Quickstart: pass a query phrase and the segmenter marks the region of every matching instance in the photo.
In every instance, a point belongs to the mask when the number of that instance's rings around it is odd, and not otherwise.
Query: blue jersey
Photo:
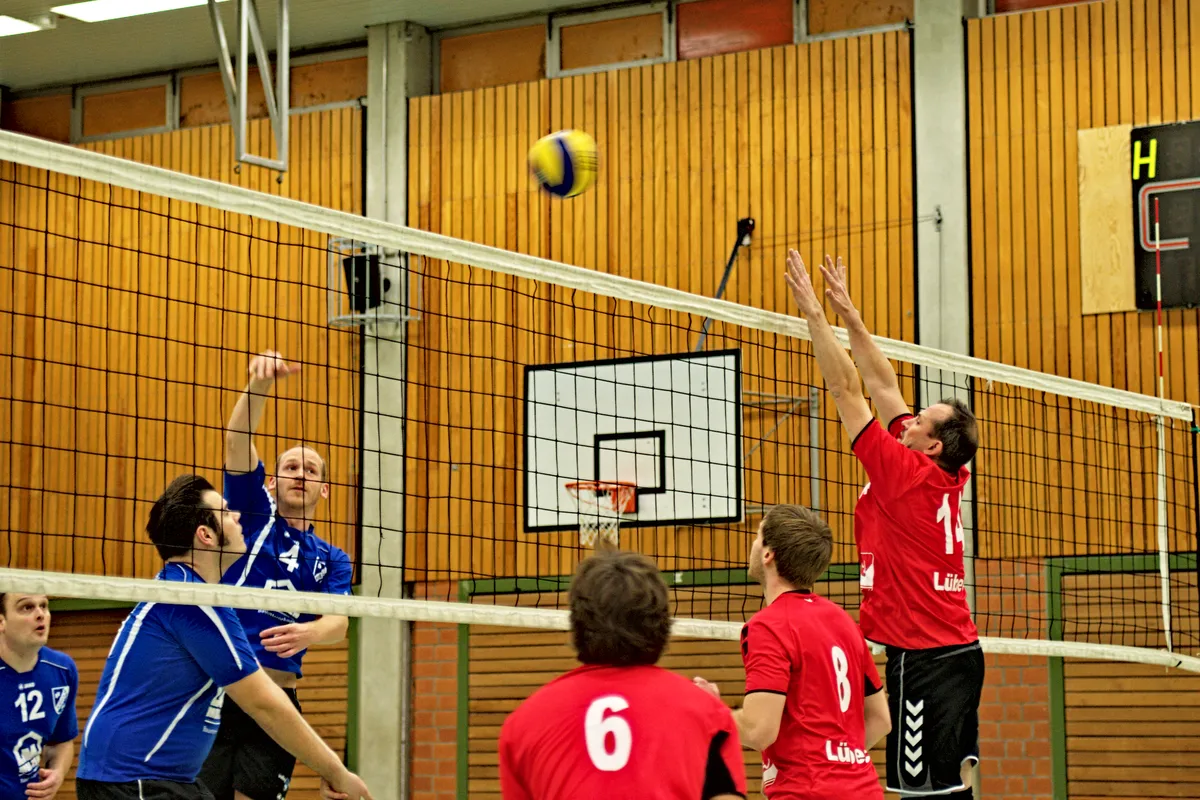
[[[27,783],[38,781],[42,752],[45,747],[73,740],[78,734],[76,707],[78,672],[74,662],[67,654],[42,646],[35,668],[21,674],[0,660],[0,764],[0,800],[25,800]]]
[[[275,499],[265,487],[265,469],[261,461],[254,472],[242,474],[224,473],[224,493],[230,509],[239,512],[248,551],[225,574],[221,582],[241,586],[345,595],[351,594],[352,568],[348,555],[341,549],[324,541],[315,535],[311,526],[307,531],[297,530],[276,514]],[[261,665],[300,676],[304,650],[286,659],[263,648],[260,632],[273,627],[318,619],[316,615],[239,608],[238,615]]]
[[[138,604],[124,622],[107,657],[94,706],[84,731],[77,775],[81,778],[110,782],[161,780],[189,783],[195,780],[212,746],[219,726],[225,688],[260,669],[233,610],[227,608],[150,603]],[[188,565],[168,562],[156,579],[180,582],[204,582]]]

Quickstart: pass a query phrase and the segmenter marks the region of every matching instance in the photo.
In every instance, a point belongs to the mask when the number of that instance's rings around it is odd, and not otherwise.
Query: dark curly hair
[[[656,664],[665,649],[670,632],[670,618],[667,588],[655,563],[642,554],[614,550],[597,552],[580,563],[571,585],[568,596],[572,643],[582,664],[625,666]]]

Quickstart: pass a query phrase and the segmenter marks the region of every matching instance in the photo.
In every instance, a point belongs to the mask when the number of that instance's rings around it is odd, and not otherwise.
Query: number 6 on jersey
[[[586,748],[592,762],[600,771],[613,772],[623,769],[629,761],[632,744],[632,732],[628,722],[616,714],[630,707],[625,698],[615,695],[609,695],[594,700],[587,709],[584,722]],[[612,744],[611,750],[609,746],[610,735]]]

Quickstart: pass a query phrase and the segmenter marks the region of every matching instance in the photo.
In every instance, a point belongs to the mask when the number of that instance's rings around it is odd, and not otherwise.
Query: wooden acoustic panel
[[[1082,302],[1081,314],[1091,314],[1136,311],[1134,269],[1133,222],[1130,141],[1130,124],[1078,130],[1079,236]],[[1042,264],[1041,269],[1061,269],[1064,265]]]

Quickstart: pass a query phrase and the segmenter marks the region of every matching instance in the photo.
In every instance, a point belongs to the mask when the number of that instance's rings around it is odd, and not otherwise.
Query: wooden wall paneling
[[[455,135],[433,154],[415,145],[418,208],[436,200],[440,213],[428,219],[433,230],[520,249],[541,250],[548,257],[708,294],[715,291],[736,218],[750,214],[760,221],[755,243],[738,261],[728,298],[792,313],[791,300],[773,274],[788,245],[799,244],[811,261],[830,248],[847,256],[866,287],[866,251],[886,252],[888,235],[910,255],[885,254],[898,270],[911,256],[911,221],[893,226],[890,213],[911,200],[911,144],[906,135],[908,104],[892,98],[906,79],[884,79],[882,53],[907,69],[907,36],[883,33],[855,45],[829,43],[623,70],[603,76],[579,76],[512,88],[516,122],[501,120],[503,104],[483,90],[448,99],[415,102],[412,110],[484,144],[464,147]],[[413,336],[425,353],[413,362],[424,403],[423,431],[412,435],[420,459],[434,462],[409,491],[445,500],[413,503],[412,528],[456,543],[425,541],[425,560],[415,559],[413,577],[451,576],[452,571],[563,574],[574,568],[573,532],[526,536],[518,511],[496,505],[497,470],[512,469],[498,444],[474,453],[475,480],[453,472],[446,492],[431,484],[441,465],[459,461],[455,449],[514,436],[520,424],[517,404],[509,421],[486,407],[475,408],[452,387],[459,381],[483,395],[479,374],[495,385],[514,357],[498,349],[508,326],[505,310],[489,311],[503,294],[494,276],[446,264],[446,277],[432,277],[427,323]],[[695,339],[701,321],[625,303],[611,304],[582,293],[530,286],[517,335],[536,346],[512,348],[525,363],[684,349]],[[594,131],[601,148],[601,177],[593,191],[569,201],[549,198],[530,183],[523,164],[477,170],[476,165],[504,157],[484,125],[515,141],[508,156],[522,161],[529,142],[549,130],[580,126]],[[792,392],[801,374],[788,342],[721,324],[710,332],[710,346],[742,340],[747,376],[769,391]],[[806,426],[802,416],[772,436],[747,467],[751,503],[784,490],[774,483],[807,475]],[[628,533],[627,544],[678,556],[681,566],[743,562],[743,534],[645,529]],[[823,475],[841,484],[828,489],[831,508],[848,507],[861,483],[838,422],[825,413]],[[913,328],[900,299],[894,312],[877,313],[879,332],[897,335]],[[503,207],[494,199],[509,169],[516,169],[527,189]],[[447,426],[450,422],[507,428],[491,441]],[[897,138],[887,143],[869,112],[882,102]],[[746,436],[764,433],[776,418],[747,413]],[[873,264],[874,280],[899,289],[906,281]],[[834,129],[838,110],[858,123]],[[878,231],[869,232],[859,217],[879,217]],[[466,345],[462,355],[441,353],[454,341]],[[505,548],[516,557],[509,567],[496,554]],[[876,160],[869,193],[866,157]],[[475,547],[471,537],[508,542]],[[514,218],[486,220],[509,208]],[[449,180],[450,192],[438,194],[439,181]],[[515,470],[511,495],[521,491]],[[464,379],[452,373],[482,369]],[[456,311],[462,320],[438,319]],[[868,76],[879,76],[877,93]]]

